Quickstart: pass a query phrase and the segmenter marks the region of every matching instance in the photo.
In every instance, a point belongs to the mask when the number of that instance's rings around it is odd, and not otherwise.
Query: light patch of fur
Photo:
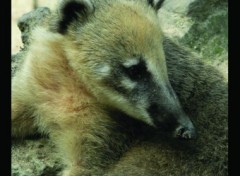
[[[134,89],[134,87],[135,87],[137,83],[132,81],[127,78],[125,78],[121,80],[121,84],[126,88],[130,90]]]
[[[103,65],[97,65],[96,68],[97,66],[96,71],[97,73],[104,77],[109,75],[111,70],[111,67],[109,65],[103,64],[105,65],[101,64]]]
[[[132,66],[136,65],[140,62],[139,61],[138,59],[130,59],[126,61],[122,64],[127,68],[128,68]]]
[[[164,53],[162,46],[161,45],[158,51],[159,51],[157,55],[158,58],[156,59],[150,59],[146,61],[148,61],[147,64],[148,71],[151,72],[156,82],[157,82],[161,85],[164,85],[168,80],[167,70],[166,65]],[[155,57],[157,56],[153,56],[151,57]],[[161,71],[159,74],[159,70]]]
[[[147,107],[146,103],[143,98],[142,100],[141,97],[136,108],[132,108],[132,105],[127,98],[118,94],[113,94],[112,91],[108,90],[104,90],[106,91],[102,92],[102,99],[98,101],[104,101],[105,104],[111,105],[111,107],[118,107],[118,109],[124,112],[130,116],[141,121],[143,121],[151,126],[155,126],[152,119],[146,111],[146,107]],[[103,98],[104,97],[106,98]]]

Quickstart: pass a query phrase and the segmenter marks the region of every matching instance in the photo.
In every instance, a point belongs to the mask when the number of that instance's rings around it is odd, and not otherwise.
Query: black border
[[[0,123],[1,127],[0,128],[1,140],[0,144],[1,156],[1,162],[0,175],[2,175],[6,176],[11,175],[11,119],[11,110],[11,74],[11,1],[5,1],[1,6],[0,14],[1,18],[1,25],[0,30],[1,30],[0,34],[1,34],[0,40],[1,44],[1,61],[0,66],[1,76],[0,80],[1,84],[1,104],[0,113],[1,113],[0,117],[1,121]]]
[[[229,175],[239,175],[240,173],[239,167],[240,151],[240,134],[238,129],[240,129],[240,105],[239,100],[240,102],[240,85],[239,87],[240,82],[239,78],[240,72],[240,44],[240,40],[239,13],[238,15],[239,8],[238,3],[235,2],[237,1],[232,1],[229,3],[228,1],[229,9],[229,19],[228,17],[229,23],[229,28],[228,32],[229,36],[229,88],[229,129]]]

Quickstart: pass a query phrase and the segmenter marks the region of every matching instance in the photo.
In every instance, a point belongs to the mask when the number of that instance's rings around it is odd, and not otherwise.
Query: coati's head
[[[59,10],[59,18],[55,30],[59,33],[66,36],[68,42],[66,45],[66,51],[69,63],[79,76],[86,84],[93,95],[97,98],[99,103],[103,104],[108,107],[117,109],[136,119],[143,121],[151,125],[156,126],[164,124],[172,124],[176,130],[174,135],[184,138],[195,138],[195,129],[192,123],[181,107],[178,99],[169,82],[167,72],[163,48],[163,35],[156,12],[161,5],[162,1],[144,0],[139,1],[121,0],[106,0],[102,1],[94,0],[63,0]]]

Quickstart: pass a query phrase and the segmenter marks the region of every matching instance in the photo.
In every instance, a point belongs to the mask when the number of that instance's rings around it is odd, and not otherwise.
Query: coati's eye
[[[146,78],[149,73],[147,70],[146,64],[143,59],[140,59],[136,60],[129,60],[128,62],[124,63],[123,70],[126,75],[132,80],[136,80],[134,81],[140,80],[144,78]]]

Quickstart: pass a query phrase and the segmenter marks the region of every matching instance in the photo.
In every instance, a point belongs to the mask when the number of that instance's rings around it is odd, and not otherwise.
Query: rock
[[[59,160],[55,154],[53,143],[52,145],[47,138],[43,138],[35,140],[31,139],[19,140],[13,140],[12,149],[12,176],[52,176],[57,175],[57,173],[61,171],[61,166],[59,162],[58,163]]]
[[[186,14],[188,13],[190,4],[196,1],[197,0],[177,0],[179,1],[173,0],[165,0],[163,7],[166,10],[170,12],[177,13],[184,15],[188,15]]]
[[[224,75],[227,79],[228,69],[227,67],[228,63],[228,2],[224,0],[183,0],[179,1],[169,0],[165,0],[162,8],[159,12],[159,16],[162,27],[165,34],[176,42],[180,43],[190,48],[201,56],[204,60],[213,65],[217,67]],[[221,65],[221,69],[219,69],[218,65]]]
[[[24,45],[22,49],[16,54],[12,55],[11,60],[11,75],[13,76],[21,64],[23,60],[21,59],[24,57],[25,53],[26,52],[31,40],[31,35],[32,31],[36,26],[40,25],[44,25],[46,21],[46,16],[50,15],[50,9],[46,7],[40,7],[35,10],[25,14],[18,20],[18,24],[17,24],[21,32],[21,38]]]
[[[40,7],[35,10],[25,14],[19,19],[17,24],[20,30],[22,35],[21,34],[22,41],[24,45],[24,47],[26,47],[28,46],[30,42],[31,34],[32,30],[38,25],[42,25],[45,22],[46,16],[50,15],[50,9],[46,7]]]
[[[24,55],[25,55],[25,51],[23,50],[21,51],[16,54],[12,55],[11,60],[11,76],[13,77],[16,72],[23,61]]]
[[[191,27],[186,35],[182,38],[181,42],[185,43],[189,47],[202,54],[204,58],[208,58],[212,60],[214,55],[214,58],[219,58],[227,53],[228,45],[228,5],[227,1],[223,0],[203,0],[201,1],[196,1],[190,5],[188,15],[193,19],[195,23]]]

